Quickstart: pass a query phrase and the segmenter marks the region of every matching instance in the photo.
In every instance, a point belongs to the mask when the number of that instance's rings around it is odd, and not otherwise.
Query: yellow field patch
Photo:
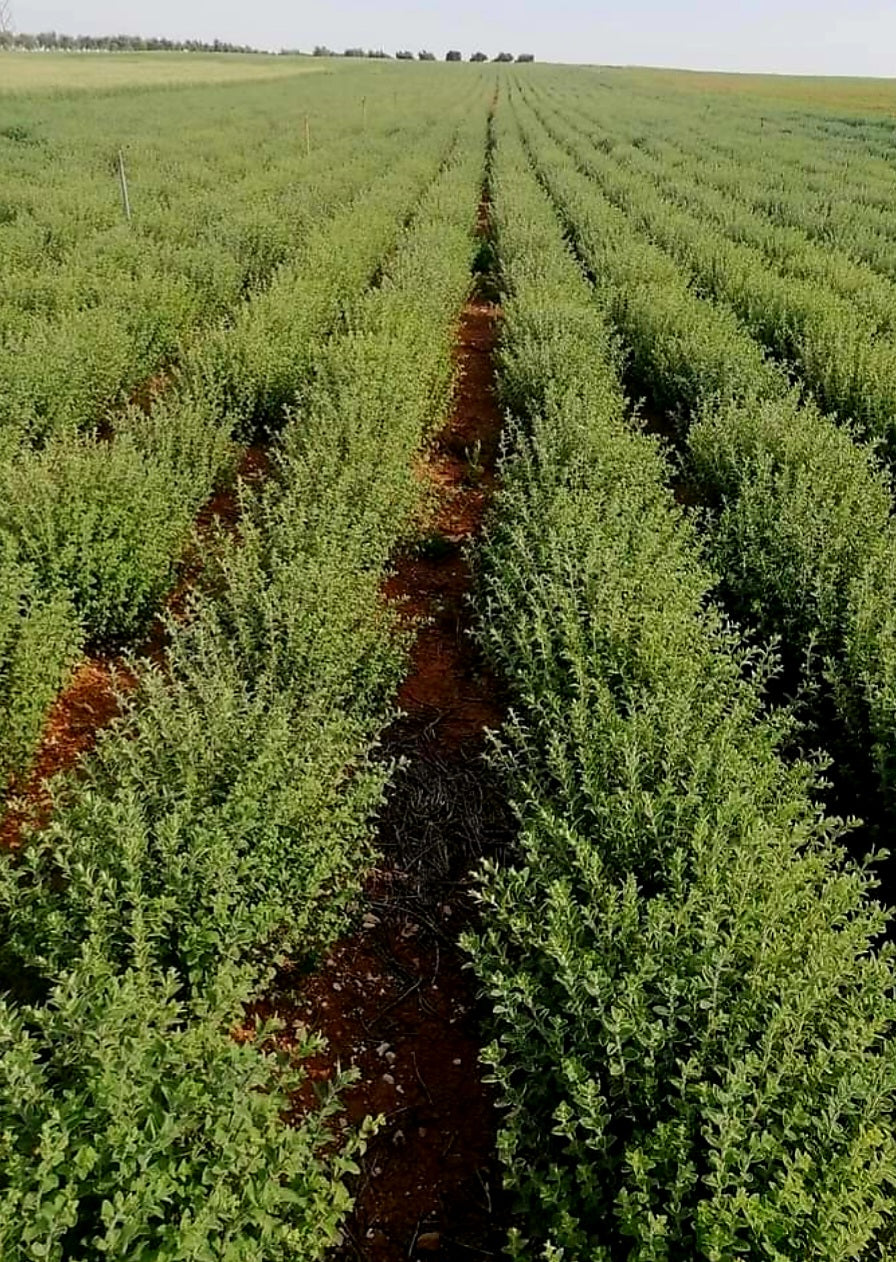
[[[200,54],[175,52],[101,53],[57,52],[1,52],[0,57],[0,93],[112,88],[136,85],[207,83],[265,79],[321,71],[324,65],[303,58],[271,56],[259,54]]]
[[[812,109],[839,109],[857,113],[896,112],[896,79],[845,77],[797,76],[636,68],[621,70],[607,68],[611,73],[623,75],[629,84],[650,90],[702,94],[707,93],[766,99],[770,103],[790,103]]]

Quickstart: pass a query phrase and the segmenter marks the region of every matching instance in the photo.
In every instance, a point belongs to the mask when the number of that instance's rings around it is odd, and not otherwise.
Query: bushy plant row
[[[649,149],[644,144],[627,142],[614,123],[601,113],[594,118],[578,104],[575,109],[561,105],[548,113],[588,141],[588,161],[603,172],[629,213],[644,215],[646,227],[667,207],[670,213],[663,224],[663,234],[674,232],[678,240],[693,243],[695,218],[710,235],[713,246],[727,251],[726,238],[749,248],[734,253],[739,262],[738,275],[746,269],[751,282],[761,264],[785,278],[808,283],[805,289],[798,283],[791,291],[791,305],[800,322],[810,317],[822,298],[818,290],[828,291],[855,307],[870,336],[882,333],[892,336],[896,322],[896,285],[866,264],[854,258],[848,246],[830,240],[821,246],[800,224],[783,224],[748,204],[741,193],[727,181],[719,188],[718,176],[741,171],[741,165],[735,157],[723,162],[718,155],[709,156],[690,145],[653,140]],[[763,298],[774,298],[775,329],[780,330],[783,298],[776,284]],[[738,281],[737,292],[742,292],[745,284]],[[644,205],[645,179],[648,205]]]
[[[513,709],[501,756],[522,825],[516,860],[484,873],[482,930],[467,942],[495,1014],[495,1038],[486,1052],[504,1110],[499,1149],[524,1213],[514,1255],[558,1259],[871,1259],[892,1219],[895,1089],[893,952],[876,941],[885,923],[866,872],[844,861],[838,826],[818,813],[814,768],[784,761],[777,752],[786,724],[763,713],[764,663],[747,655],[708,600],[712,577],[699,565],[694,530],[671,497],[659,445],[628,426],[610,333],[511,134],[500,133],[494,194],[497,247],[507,294],[499,379],[513,418],[513,444],[479,570],[480,635],[512,691]]]
[[[187,622],[172,625],[168,671],[144,664],[119,721],[77,773],[58,780],[52,821],[0,868],[0,967],[7,992],[0,1018],[0,1252],[5,1259],[263,1262],[321,1258],[349,1201],[342,1179],[353,1151],[338,1149],[326,1120],[334,1105],[328,1094],[289,1127],[282,1118],[313,1039],[289,1032],[291,1059],[260,1051],[242,1005],[269,978],[275,957],[305,958],[324,947],[344,920],[370,855],[371,818],[388,772],[369,753],[386,718],[402,662],[402,644],[379,594],[383,567],[417,505],[412,455],[443,413],[451,389],[453,326],[469,286],[484,146],[484,118],[478,135],[471,120],[459,154],[428,192],[376,288],[354,299],[339,334],[319,340],[310,377],[297,396],[279,445],[276,478],[245,489],[240,541],[225,533],[205,544],[209,583],[194,594]]]
[[[5,541],[0,541],[0,697],[4,703],[0,708],[0,769],[5,779],[10,773],[21,772],[37,744],[49,709],[77,656],[79,635],[78,621],[67,597],[58,594],[44,595],[31,570],[19,563],[6,547]]]
[[[180,376],[184,389],[215,400],[221,412],[231,415],[233,432],[247,440],[265,435],[264,427],[276,424],[308,364],[313,335],[337,320],[351,297],[368,283],[392,246],[403,222],[410,220],[419,201],[440,165],[447,161],[457,140],[457,122],[451,115],[408,148],[406,141],[394,140],[395,152],[381,178],[328,220],[307,233],[297,260],[281,267],[269,286],[240,308],[234,319],[185,352]]]
[[[550,129],[615,204],[621,206],[639,228],[692,274],[698,292],[730,306],[754,337],[795,368],[821,405],[861,425],[866,434],[885,442],[890,458],[896,457],[896,432],[892,426],[896,408],[896,342],[892,334],[893,296],[887,301],[878,294],[878,312],[868,308],[870,293],[858,304],[838,294],[828,278],[782,273],[762,251],[740,240],[731,240],[703,215],[699,217],[677,207],[643,177],[621,167],[614,158],[594,151],[575,129],[552,120]]]
[[[247,299],[233,325],[195,343],[181,374],[146,415],[133,407],[120,416],[110,440],[65,431],[51,437],[41,449],[22,444],[0,463],[0,533],[11,565],[28,567],[43,598],[68,601],[70,630],[60,643],[128,643],[142,634],[172,584],[197,512],[233,464],[233,439],[265,437],[282,422],[284,408],[306,377],[317,340],[364,289],[397,241],[402,226],[452,150],[457,125],[449,119],[343,212],[338,212],[304,243],[302,265],[281,268],[269,289]],[[33,724],[35,697],[30,676],[19,671],[0,679],[0,698],[20,730],[19,710],[28,714],[32,740],[10,763],[0,759],[0,779],[21,770],[39,735]],[[27,637],[27,609],[22,606],[21,635]],[[15,622],[9,621],[9,638],[16,643]]]
[[[833,708],[838,723],[837,744],[858,762],[873,756],[884,791],[892,793],[896,736],[896,661],[893,654],[896,541],[890,522],[892,504],[888,481],[870,450],[853,442],[847,430],[799,399],[728,308],[703,300],[690,289],[687,277],[582,175],[545,131],[531,130],[533,152],[592,273],[609,318],[619,330],[630,353],[628,365],[638,383],[650,393],[654,405],[678,414],[687,470],[714,511],[706,544],[729,608],[746,623],[780,639],[792,681],[815,690],[815,723],[826,723]]]
[[[281,266],[303,258],[307,240],[327,218],[386,172],[396,158],[467,107],[463,89],[440,80],[409,110],[410,91],[376,84],[367,85],[371,126],[363,135],[360,108],[342,86],[323,79],[312,88],[299,75],[289,83],[232,85],[80,95],[67,103],[12,97],[5,107],[9,125],[0,130],[4,185],[0,199],[0,251],[5,259],[0,314],[0,429],[41,439],[57,429],[87,428],[167,363],[202,329],[232,314],[244,297],[266,284]],[[116,148],[125,149],[134,220],[124,222],[114,161]],[[313,131],[311,154],[306,153],[303,116]]]
[[[667,175],[684,168],[702,187],[682,183],[680,191],[690,199],[713,189],[725,193],[729,217],[720,225],[750,234],[762,224],[772,231],[775,257],[796,263],[808,237],[820,245],[819,265],[826,270],[821,256],[833,254],[832,281],[847,282],[852,260],[860,260],[891,281],[896,275],[893,248],[896,231],[889,152],[881,152],[858,118],[837,134],[835,120],[797,111],[778,112],[768,101],[758,103],[746,96],[687,99],[671,91],[644,93],[631,84],[619,85],[615,93],[595,93],[593,85],[567,74],[540,86],[555,104],[587,119],[594,143],[626,161],[636,152],[661,162]],[[745,206],[760,213],[760,219],[742,218]],[[875,306],[874,290],[883,295],[872,276],[868,280]]]
[[[803,231],[826,248],[835,243],[844,253],[871,266],[878,273],[892,280],[896,275],[893,246],[896,235],[896,214],[892,202],[889,151],[881,152],[863,128],[852,128],[847,135],[833,136],[829,125],[814,131],[805,127],[806,119],[784,118],[775,129],[742,117],[742,102],[722,124],[715,117],[701,137],[701,154],[712,161],[706,170],[707,179],[780,225]],[[694,121],[693,110],[670,129],[668,138],[684,151],[690,151]],[[664,123],[654,112],[648,145],[659,139]]]

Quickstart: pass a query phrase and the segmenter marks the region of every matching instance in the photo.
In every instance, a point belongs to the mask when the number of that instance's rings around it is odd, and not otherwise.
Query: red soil
[[[479,533],[495,483],[494,469],[502,419],[494,397],[491,354],[496,334],[496,309],[489,304],[472,300],[463,311],[458,332],[456,393],[454,412],[416,472],[437,494],[437,507],[430,524],[432,534],[427,548],[399,556],[383,589],[387,600],[399,602],[407,618],[425,618],[411,652],[411,670],[399,690],[398,704],[403,712],[435,721],[444,740],[453,745],[500,725],[504,712],[493,683],[479,660],[468,635],[466,597],[470,587],[470,569],[461,547]]]
[[[129,401],[131,405],[138,408],[144,412],[149,413],[154,402],[163,395],[171,383],[173,374],[171,369],[162,369],[136,386],[132,392]]]
[[[278,992],[264,1010],[324,1034],[328,1050],[311,1062],[312,1079],[296,1103],[297,1110],[310,1106],[314,1081],[331,1077],[338,1066],[356,1068],[360,1078],[344,1097],[350,1122],[381,1114],[385,1120],[363,1159],[354,1212],[345,1227],[339,1258],[379,1262],[435,1255],[441,1258],[498,1258],[507,1232],[495,1152],[497,1116],[477,1060],[482,1041],[473,982],[456,941],[461,930],[476,922],[469,892],[471,867],[482,854],[496,851],[510,831],[506,808],[482,760],[486,729],[500,726],[504,712],[501,698],[470,637],[470,568],[461,548],[479,532],[495,481],[494,469],[502,420],[494,392],[492,354],[497,332],[497,309],[473,299],[463,312],[458,331],[456,393],[452,416],[417,467],[422,484],[435,496],[435,508],[422,544],[398,557],[383,590],[419,628],[408,673],[397,698],[403,715],[384,736],[385,754],[404,759],[381,820],[378,844],[384,864],[368,878],[362,925],[333,948],[320,971],[310,977],[282,976]]]
[[[118,660],[105,658],[89,658],[81,662],[68,685],[54,703],[47,717],[41,742],[33,767],[22,784],[13,786],[7,798],[7,809],[0,822],[0,848],[16,848],[21,842],[22,830],[26,822],[38,827],[46,824],[51,804],[48,783],[53,776],[70,767],[95,744],[99,732],[113,721],[119,711],[116,687],[126,690],[134,685],[136,677]]]
[[[101,731],[119,714],[118,691],[134,688],[137,676],[121,657],[98,654],[84,658],[51,708],[32,768],[21,783],[13,785],[6,795],[6,809],[0,818],[0,848],[16,848],[21,842],[23,826],[27,823],[41,827],[46,823],[50,809],[49,781],[52,777],[73,767],[79,759],[93,748]],[[216,521],[236,530],[240,514],[239,481],[252,482],[266,475],[271,464],[264,449],[251,446],[243,451],[237,466],[236,479],[217,490],[198,515],[195,527],[200,535],[209,533]],[[165,602],[165,614],[184,615],[189,590],[197,583],[200,571],[195,555],[191,552],[182,561],[180,578]],[[164,616],[157,617],[137,655],[163,663],[167,634]]]

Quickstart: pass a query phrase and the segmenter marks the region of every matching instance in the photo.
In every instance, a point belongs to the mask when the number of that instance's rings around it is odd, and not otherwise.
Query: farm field
[[[325,67],[309,58],[267,56],[259,54],[209,54],[170,52],[137,53],[41,52],[33,55],[20,52],[0,51],[0,94],[45,93],[56,94],[85,89],[97,91],[177,84],[208,84],[292,77],[298,74],[320,71]]]
[[[896,1258],[896,974],[890,926],[896,871],[886,854],[896,812],[896,212],[892,83],[569,67],[167,55],[48,56],[0,54],[0,1258],[57,1262],[510,1257],[575,1262]]]

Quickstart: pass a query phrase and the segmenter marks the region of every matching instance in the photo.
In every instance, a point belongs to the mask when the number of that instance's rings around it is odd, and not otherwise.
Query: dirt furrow
[[[368,878],[364,916],[358,930],[335,945],[319,972],[308,978],[282,977],[272,1007],[281,1019],[322,1032],[329,1050],[311,1063],[312,1079],[330,1079],[338,1066],[356,1068],[360,1077],[345,1097],[350,1123],[381,1114],[384,1121],[366,1152],[339,1256],[358,1262],[389,1262],[428,1256],[443,1259],[499,1258],[507,1227],[495,1152],[496,1115],[477,1062],[482,1036],[472,980],[457,945],[458,934],[476,916],[470,896],[470,873],[482,855],[499,853],[511,834],[510,814],[498,785],[483,760],[487,729],[501,725],[503,701],[469,634],[472,615],[467,598],[472,579],[466,549],[479,532],[494,485],[502,417],[495,397],[492,361],[499,311],[480,295],[466,305],[458,328],[456,390],[452,415],[418,467],[420,479],[435,500],[432,518],[416,545],[397,558],[383,592],[421,625],[398,700],[402,715],[384,735],[384,757],[402,760],[379,825],[380,867]],[[487,233],[487,207],[484,202],[480,222]]]
[[[47,822],[51,806],[49,783],[53,776],[70,769],[95,746],[101,732],[120,715],[119,695],[137,685],[130,658],[114,652],[88,651],[76,666],[69,681],[54,702],[46,718],[40,743],[26,777],[9,787],[0,803],[0,848],[18,848],[26,824],[41,827]],[[197,515],[194,528],[199,538],[209,536],[219,525],[228,530],[237,530],[240,516],[240,483],[254,483],[269,475],[270,460],[264,446],[248,446],[241,453],[234,475],[219,487]],[[168,635],[167,618],[184,615],[190,590],[199,582],[201,565],[192,544],[180,561],[178,580],[165,600],[163,612],[153,620],[144,642],[132,650],[132,658],[149,658],[164,666]]]

